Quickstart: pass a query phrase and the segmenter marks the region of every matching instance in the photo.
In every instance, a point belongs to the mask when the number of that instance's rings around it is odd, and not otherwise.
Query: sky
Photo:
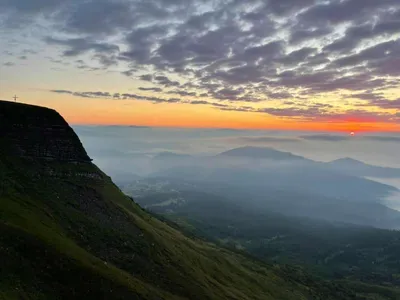
[[[323,130],[353,132],[380,131],[400,131],[400,2],[396,0],[174,0],[0,0],[0,99],[9,100],[16,94],[22,102],[55,108],[72,124],[113,124],[147,126],[285,129],[290,130]]]

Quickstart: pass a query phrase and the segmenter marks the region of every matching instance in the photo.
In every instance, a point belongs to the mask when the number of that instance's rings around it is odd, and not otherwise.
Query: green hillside
[[[333,223],[310,219],[289,217],[266,211],[255,210],[245,205],[236,204],[223,197],[203,192],[189,191],[160,192],[138,197],[137,201],[152,212],[168,220],[172,224],[177,224],[191,234],[210,240],[224,247],[251,254],[261,260],[271,263],[302,265],[309,272],[327,279],[346,284],[361,295],[370,299],[400,299],[400,278],[399,274],[400,266],[399,252],[400,248],[400,232],[341,223]]]
[[[0,299],[236,299],[240,300],[251,299],[360,299],[350,291],[338,285],[314,279],[301,270],[295,271],[283,267],[268,265],[217,247],[204,241],[191,239],[144,211],[113,184],[111,180],[86,158],[84,150],[74,134],[60,122],[57,126],[44,122],[42,127],[40,111],[30,112],[30,106],[26,106],[25,117],[18,120],[18,124],[4,124],[4,119],[0,119],[0,134],[7,128],[8,136],[0,141]],[[66,149],[58,147],[58,140],[63,145],[70,145],[67,153],[60,153]],[[13,111],[8,102],[8,117]],[[9,116],[7,122],[14,122]],[[33,147],[26,151],[25,146]],[[80,160],[74,160],[77,154]],[[2,107],[0,100],[0,116]]]
[[[329,290],[315,282],[308,286],[279,277],[273,267],[263,266],[201,241],[194,241],[147,214],[120,192],[104,174],[92,164],[75,164],[2,157],[0,166],[2,182],[0,208],[1,223],[0,252],[2,259],[0,286],[6,299],[20,299],[22,294],[28,299],[48,299],[69,298],[73,296],[86,297],[103,297],[119,299],[135,296],[139,299],[306,299],[311,295],[315,299],[337,299]]]

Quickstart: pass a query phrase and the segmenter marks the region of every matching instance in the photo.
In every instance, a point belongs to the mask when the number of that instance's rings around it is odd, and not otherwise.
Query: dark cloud
[[[153,79],[153,75],[149,74],[145,74],[147,75],[143,75],[139,76],[139,80],[140,78],[141,80],[151,82]]]
[[[289,41],[294,44],[303,42],[308,40],[322,37],[326,36],[331,33],[333,29],[332,28],[333,27],[326,27],[316,27],[308,29],[295,29],[291,32]]]
[[[197,93],[196,92],[192,92],[181,90],[171,90],[173,91],[169,91],[168,94],[174,94],[179,95],[185,97],[189,97],[187,96],[193,97],[197,97]]]
[[[281,60],[282,63],[290,65],[291,64],[298,64],[306,61],[306,60],[311,54],[316,52],[317,50],[316,48],[306,47],[292,52],[287,55],[282,59]]]
[[[266,136],[264,137],[243,137],[235,138],[235,142],[236,141],[240,143],[251,144],[259,144],[278,143],[282,143],[280,142],[286,143],[301,142],[301,140],[297,138],[291,137],[280,137]]]
[[[79,97],[90,98],[112,98],[112,96],[110,93],[106,92],[74,92],[66,90],[51,90],[51,92],[61,94],[68,94]]]
[[[77,5],[72,5],[70,9],[67,12],[67,17],[65,21],[64,29],[65,31],[74,32],[80,34],[84,33],[93,34],[111,34],[116,32],[120,29],[125,29],[130,27],[134,21],[133,6],[127,1],[92,0],[87,1],[82,1]]]
[[[267,8],[277,15],[287,14],[288,13],[298,11],[311,6],[316,3],[316,0],[270,0],[268,3]]]
[[[259,59],[273,59],[278,57],[283,53],[284,49],[284,41],[273,41],[271,42],[260,46],[256,46],[247,48],[243,54],[243,57],[250,61],[255,61]]]
[[[293,98],[294,96],[288,92],[282,91],[284,92],[268,92],[267,95],[269,98],[274,99],[284,99]]]
[[[170,80],[169,78],[165,76],[160,75],[158,76],[153,77],[153,81],[161,85],[168,87],[175,87],[180,86],[180,83],[177,81]]]
[[[399,56],[400,42],[399,40],[391,40],[365,49],[355,54],[350,55],[340,58],[333,62],[333,65],[337,67],[349,67],[359,65],[365,63],[373,63],[378,61],[382,61],[381,62],[394,56]]]
[[[30,49],[24,49],[22,52],[24,55],[31,54],[33,55],[39,53],[37,51]]]
[[[366,24],[349,27],[346,31],[344,37],[336,40],[332,43],[324,47],[324,51],[345,53],[350,51],[357,47],[361,42],[367,39],[371,39],[383,35],[392,35],[400,32],[400,21],[387,21],[381,22],[377,24]]]
[[[177,98],[164,98],[149,96],[145,96],[136,94],[126,93],[114,93],[114,94],[107,92],[99,92],[101,91],[95,92],[77,92],[66,90],[51,90],[50,92],[61,94],[66,94],[71,95],[77,97],[89,98],[100,99],[126,100],[137,100],[148,101],[154,103],[177,103],[182,101]]]
[[[225,108],[230,106],[228,104],[218,103],[210,102],[203,100],[197,100],[188,102],[187,103],[195,105],[209,105],[220,108]]]
[[[191,101],[190,104],[199,105],[206,105],[210,104],[209,102],[202,100],[198,100],[194,101]]]
[[[157,92],[161,92],[164,91],[160,88],[152,87],[148,88],[142,87],[137,88],[142,91],[150,91]]]
[[[346,141],[350,138],[348,136],[338,135],[319,134],[317,135],[306,135],[300,136],[301,139],[313,141],[324,141],[331,142],[342,141]]]
[[[352,136],[336,135],[321,134],[317,135],[307,135],[301,136],[299,137],[305,140],[315,141],[332,142],[352,141],[355,140],[359,141],[362,140],[366,141],[383,142],[396,142],[394,143],[400,142],[400,136],[387,136],[383,135],[381,136],[373,135],[375,136],[369,135]]]
[[[231,106],[220,108],[221,110],[228,111],[260,113],[264,113],[278,117],[280,117],[310,121],[328,122],[332,123],[337,122],[344,122],[355,121],[359,123],[390,122],[398,123],[400,120],[397,113],[373,112],[365,110],[358,110],[354,109],[341,112],[329,111],[329,105],[312,105],[310,106],[305,106],[306,108],[299,107],[277,108],[256,108],[248,106],[238,106],[240,107]]]
[[[119,47],[116,45],[105,43],[92,41],[89,39],[82,38],[66,39],[60,39],[49,37],[45,39],[46,44],[55,45],[65,46],[67,48],[63,53],[64,56],[71,57],[80,55],[90,51],[96,52],[94,53],[98,54],[103,54],[112,55],[119,51]]]
[[[400,7],[398,0],[382,0],[378,1],[372,0],[346,0],[340,1],[334,0],[332,1],[325,1],[312,7],[300,15],[300,19],[304,22],[323,22],[321,23],[329,22],[333,24],[349,21],[355,21],[370,20],[371,16],[371,12],[378,13],[380,9],[387,9],[393,7]]]
[[[382,93],[378,94],[379,93],[366,92],[364,93],[353,94],[349,96],[346,97],[349,98],[355,98],[363,100],[374,101],[378,101],[383,100],[385,99]]]
[[[363,139],[375,141],[384,142],[400,142],[400,136],[363,136]]]
[[[373,106],[374,106],[385,109],[393,109],[400,110],[400,98],[395,100],[381,99],[376,99],[372,100],[367,104]]]
[[[0,6],[1,10],[5,10],[25,14],[31,14],[42,13],[56,10],[60,9],[60,6],[64,4],[64,0],[6,0],[0,0]]]
[[[231,107],[222,108],[222,110],[232,111],[245,112],[260,113],[264,113],[278,117],[295,118],[302,118],[311,120],[316,119],[324,115],[325,110],[322,108],[317,106],[305,108],[298,107],[276,108],[271,107],[265,108],[255,108],[248,106],[242,106],[238,107],[230,106]]]

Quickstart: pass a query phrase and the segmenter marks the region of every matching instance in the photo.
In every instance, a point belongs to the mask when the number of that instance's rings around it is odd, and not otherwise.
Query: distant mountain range
[[[360,177],[394,178],[400,178],[400,168],[394,168],[370,165],[355,159],[346,157],[325,163],[311,160],[304,157],[287,152],[280,151],[272,148],[247,146],[229,150],[216,155],[215,157],[201,158],[186,154],[182,154],[171,152],[162,152],[156,155],[153,159],[154,162],[162,162],[164,166],[178,167],[182,162],[195,164],[199,162],[203,163],[212,160],[213,162],[229,158],[230,159],[246,159],[252,161],[281,162],[290,162],[303,163],[314,167],[328,170],[343,174]]]
[[[166,152],[161,152],[157,154],[153,157],[153,160],[173,159],[183,159],[190,158],[193,156],[186,154],[179,154],[179,153],[164,151]]]
[[[251,147],[243,147],[230,150],[211,157],[200,157],[165,154],[157,157],[154,163],[161,167],[149,177],[189,181],[198,186],[198,190],[211,191],[216,194],[233,199],[237,202],[244,201],[249,205],[262,209],[272,210],[283,214],[359,224],[385,228],[400,228],[400,212],[390,209],[384,205],[384,199],[393,193],[400,191],[394,187],[364,178],[365,177],[378,177],[390,173],[395,174],[394,169],[372,166],[350,159],[345,159],[327,163],[314,161],[303,157],[269,148]]]
[[[400,168],[395,168],[385,167],[370,165],[365,163],[351,158],[344,158],[335,160],[326,164],[326,165],[333,170],[344,173],[356,176],[370,177],[387,178],[400,178]]]
[[[249,147],[241,147],[226,151],[216,156],[221,157],[236,157],[256,159],[260,159],[292,161],[300,161],[307,160],[303,157],[299,156],[293,154],[289,152],[284,152],[276,150],[272,148],[253,147],[247,146]]]

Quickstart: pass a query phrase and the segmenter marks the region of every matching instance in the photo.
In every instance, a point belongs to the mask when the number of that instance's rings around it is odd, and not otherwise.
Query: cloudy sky
[[[0,99],[9,99],[17,93],[20,101],[53,107],[60,111],[70,122],[77,124],[121,124],[167,126],[301,129],[360,131],[365,130],[400,131],[400,0],[133,0],[0,0]]]

